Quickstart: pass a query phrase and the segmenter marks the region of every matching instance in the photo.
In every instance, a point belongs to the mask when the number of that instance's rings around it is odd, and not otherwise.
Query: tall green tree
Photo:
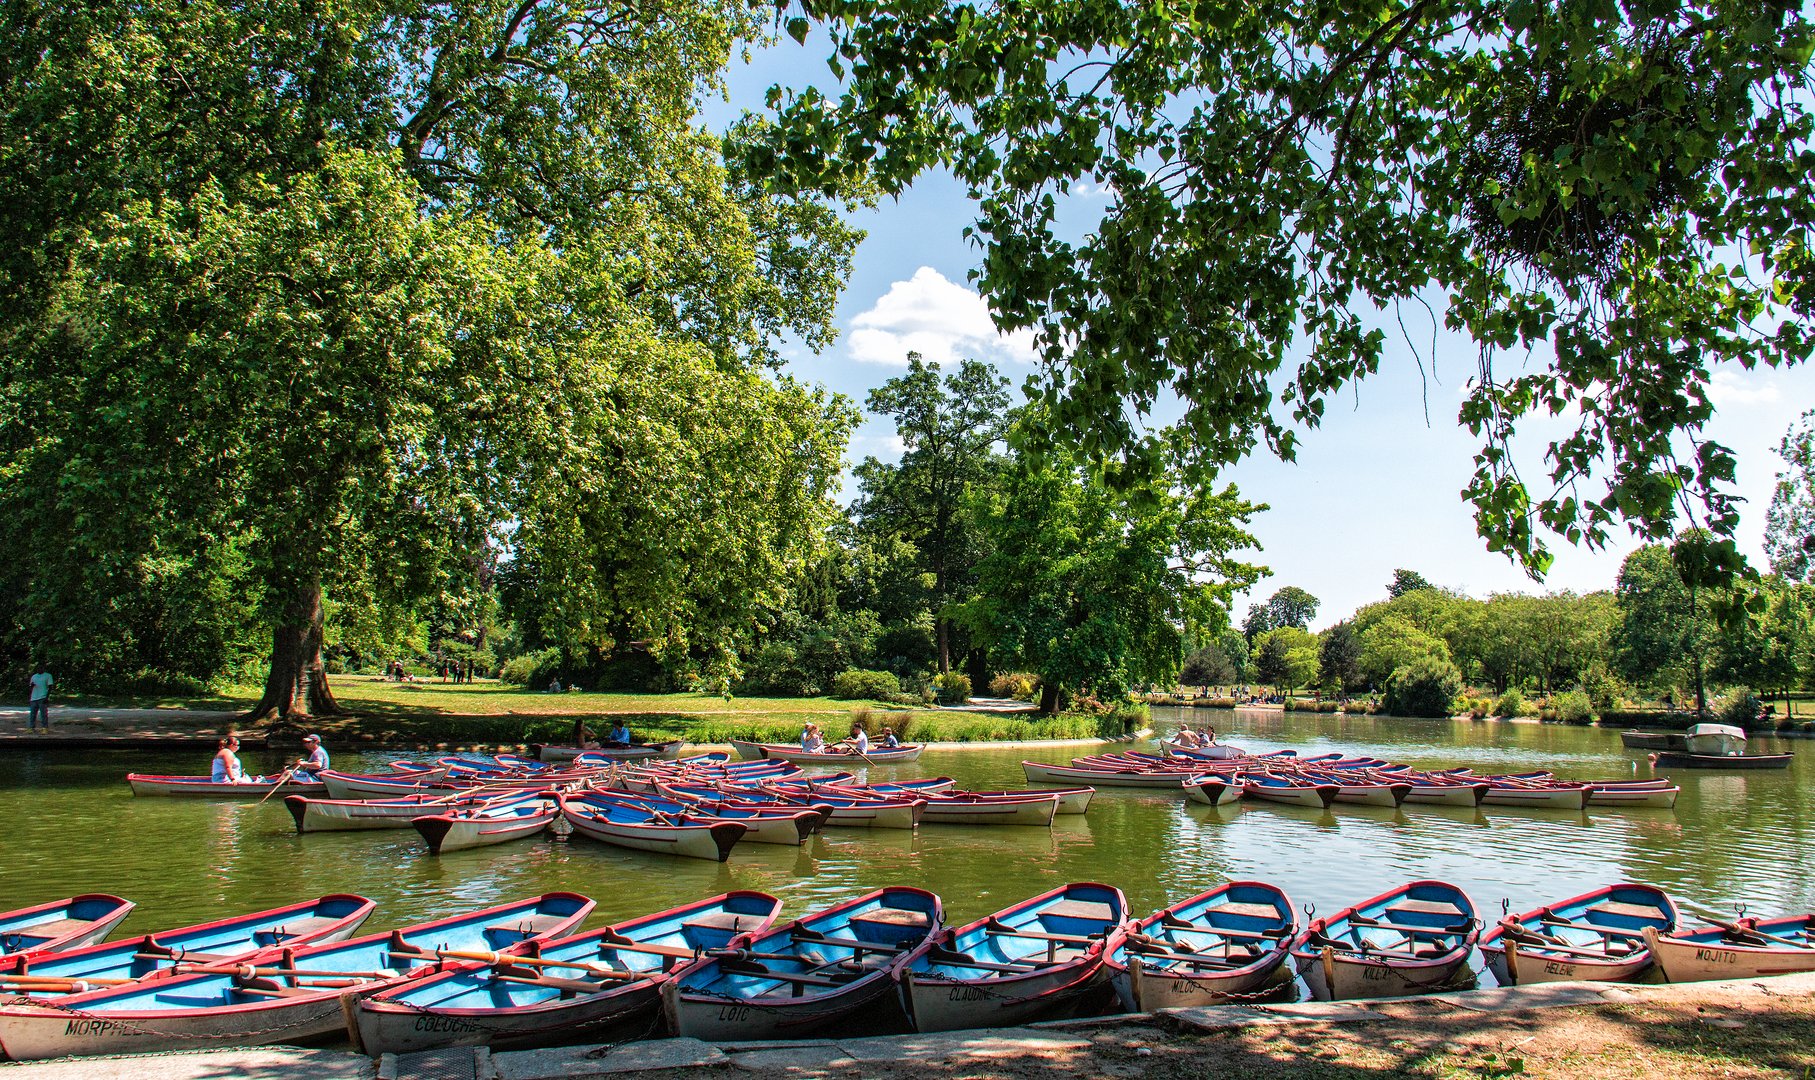
[[[1244,621],[1243,630],[1252,641],[1268,631],[1288,627],[1307,631],[1310,621],[1315,617],[1320,601],[1306,590],[1295,586],[1286,586],[1276,591],[1264,604],[1252,606]]]
[[[1395,599],[1414,591],[1435,588],[1431,583],[1416,571],[1401,568],[1394,570],[1392,580],[1388,586],[1388,596]]]
[[[1087,687],[1106,701],[1138,683],[1171,679],[1180,666],[1187,634],[1212,634],[1227,626],[1229,597],[1252,584],[1262,571],[1238,560],[1237,553],[1254,544],[1244,526],[1261,507],[1245,502],[1231,485],[1214,494],[1187,495],[1161,484],[1132,491],[1100,484],[1075,455],[1061,454],[1016,458],[999,488],[982,493],[981,519],[990,551],[979,565],[977,596],[955,607],[953,615],[996,654],[1025,666],[1042,677],[1042,709],[1055,712],[1065,696]]]
[[[925,600],[934,626],[939,672],[951,670],[951,620],[946,609],[968,591],[975,564],[982,555],[977,526],[966,510],[967,499],[1001,468],[992,447],[1002,439],[1008,422],[1008,383],[989,364],[963,359],[955,372],[941,378],[941,366],[910,352],[908,374],[889,380],[867,396],[868,411],[892,418],[905,450],[894,465],[869,457],[853,469],[861,490],[853,509],[863,533],[892,536],[915,547],[918,565],[931,583]]]
[[[1334,693],[1341,694],[1360,687],[1363,681],[1361,644],[1351,623],[1344,621],[1335,624],[1324,631],[1319,637],[1319,673],[1323,685]]]
[[[130,594],[145,568],[232,551],[270,657],[260,715],[334,712],[321,657],[336,596],[424,611],[494,547],[535,568],[540,632],[584,648],[643,641],[664,652],[721,651],[823,532],[851,410],[825,394],[772,374],[782,334],[820,346],[857,238],[820,199],[775,196],[725,158],[754,128],[722,138],[700,130],[693,114],[736,42],[760,31],[750,8],[699,0],[639,7],[553,0],[475,0],[450,6],[407,0],[105,0],[75,7],[0,0],[9,42],[0,62],[0,228],[15,240],[0,255],[0,535],[12,556],[5,583],[14,637],[56,648],[85,579],[100,598]]]
[[[1815,582],[1815,409],[1803,415],[1789,430],[1780,444],[1779,451],[1787,467],[1778,474],[1766,520],[1765,546],[1773,571],[1793,581]]]
[[[1620,616],[1612,637],[1616,670],[1633,685],[1666,690],[1686,680],[1693,688],[1698,712],[1706,708],[1705,666],[1706,650],[1717,635],[1706,599],[1687,583],[1672,549],[1655,543],[1634,551],[1622,564],[1616,587]]]
[[[1653,542],[1669,539],[1685,512],[1714,533],[1716,576],[1733,574],[1734,456],[1701,433],[1714,410],[1708,387],[1718,368],[1797,364],[1809,356],[1815,299],[1815,181],[1811,181],[1810,13],[1803,5],[1714,0],[1676,4],[1501,0],[1373,0],[1341,7],[1275,0],[1176,5],[1103,0],[950,4],[935,0],[804,0],[790,26],[803,41],[814,19],[831,38],[837,95],[810,89],[785,97],[784,124],[758,164],[807,189],[866,173],[896,191],[932,167],[949,168],[977,199],[978,284],[1002,330],[1033,329],[1041,350],[1049,432],[1136,472],[1157,470],[1169,440],[1142,422],[1154,405],[1177,395],[1181,430],[1201,475],[1264,446],[1287,460],[1337,392],[1375,373],[1401,329],[1371,313],[1383,307],[1467,334],[1479,345],[1478,369],[1456,419],[1482,442],[1466,492],[1486,543],[1540,574],[1550,565],[1549,536],[1598,546],[1624,520]],[[1528,419],[1568,414],[1574,425],[1546,447],[1547,477],[1527,483],[1510,446]],[[1100,220],[1072,228],[1078,205],[1063,197],[1081,182],[1112,194]]]

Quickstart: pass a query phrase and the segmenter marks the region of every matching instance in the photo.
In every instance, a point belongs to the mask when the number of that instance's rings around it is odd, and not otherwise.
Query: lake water
[[[1728,917],[1742,904],[1755,913],[1815,910],[1810,845],[1814,743],[1786,772],[1673,772],[1684,791],[1674,810],[1555,811],[1411,807],[1398,811],[1342,806],[1325,813],[1253,803],[1209,809],[1160,791],[1102,789],[1085,817],[1060,817],[1054,829],[926,826],[916,832],[830,829],[801,848],[741,845],[725,865],[625,851],[584,840],[547,837],[436,858],[425,855],[414,830],[297,835],[282,804],[131,797],[125,772],[204,773],[208,754],[25,752],[0,759],[0,910],[85,891],[115,892],[139,903],[121,932],[144,932],[330,892],[359,892],[379,902],[372,930],[552,889],[576,890],[598,899],[595,924],[646,913],[728,889],[760,889],[784,897],[788,916],[888,882],[924,886],[942,894],[951,921],[971,919],[1066,881],[1098,881],[1122,887],[1137,915],[1232,878],[1261,879],[1283,886],[1297,903],[1329,912],[1414,877],[1446,879],[1467,888],[1490,925],[1505,898],[1516,911],[1621,879],[1660,885],[1691,913]],[[1560,726],[1156,710],[1156,727],[1169,731],[1181,716],[1214,722],[1224,740],[1252,750],[1346,751],[1431,767],[1469,765],[1484,773],[1549,769],[1564,778],[1650,777],[1643,752],[1622,749],[1617,732]],[[879,777],[953,775],[962,786],[983,789],[1024,787],[1020,760],[1065,761],[1086,747],[1033,747],[1016,750],[930,749],[917,764],[874,770]],[[337,766],[381,771],[386,755],[341,754]]]

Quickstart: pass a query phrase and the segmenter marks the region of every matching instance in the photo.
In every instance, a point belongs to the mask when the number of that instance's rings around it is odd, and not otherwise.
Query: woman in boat
[[[239,743],[237,736],[230,734],[218,740],[219,749],[213,760],[211,777],[214,783],[240,784],[250,782],[245,775],[237,754]]]
[[[817,725],[809,721],[803,729],[801,737],[801,747],[803,752],[812,753],[824,752],[825,746],[824,739]]]
[[[308,733],[303,740],[305,755],[297,761],[292,771],[294,780],[307,783],[315,782],[320,771],[330,768],[329,756],[321,744],[320,736]]]

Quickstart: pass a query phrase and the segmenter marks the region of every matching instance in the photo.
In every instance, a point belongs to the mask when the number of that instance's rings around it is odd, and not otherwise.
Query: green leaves
[[[1808,14],[1723,0],[1665,7],[1462,1],[1325,10],[1285,0],[1210,8],[1055,0],[979,7],[840,5],[850,22],[826,24],[839,57],[853,61],[837,101],[811,95],[784,105],[772,165],[776,182],[804,187],[863,168],[890,192],[936,164],[949,165],[977,197],[978,284],[1003,329],[1035,328],[1044,363],[1037,381],[1047,426],[1029,436],[1068,443],[1131,479],[1156,476],[1169,446],[1183,450],[1187,480],[1207,486],[1218,468],[1261,447],[1289,458],[1300,426],[1316,426],[1328,396],[1378,369],[1383,339],[1354,312],[1439,301],[1444,324],[1480,344],[1483,381],[1458,418],[1485,439],[1468,495],[1487,543],[1540,574],[1549,564],[1546,535],[1600,545],[1622,519],[1645,536],[1668,536],[1683,514],[1725,535],[1736,523],[1727,459],[1677,460],[1711,415],[1704,388],[1719,366],[1802,363],[1812,344],[1800,326],[1815,307],[1807,244],[1815,215],[1809,184]],[[1527,486],[1509,451],[1528,412],[1582,402],[1575,430],[1550,443],[1547,484]],[[1056,229],[1058,197],[1084,180],[1114,188],[1106,213],[1078,242]],[[1185,409],[1173,432],[1156,439],[1127,422],[1176,395]],[[1501,355],[1538,355],[1543,377],[1495,375]],[[1762,256],[1736,277],[1722,263],[1749,245]]]

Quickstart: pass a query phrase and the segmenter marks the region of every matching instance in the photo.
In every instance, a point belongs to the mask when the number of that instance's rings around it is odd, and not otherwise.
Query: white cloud
[[[1779,399],[1779,390],[1774,379],[1764,373],[1735,371],[1730,368],[1713,371],[1708,387],[1708,396],[1717,408],[1723,409],[1772,403]]]
[[[1069,193],[1074,196],[1082,198],[1115,198],[1119,193],[1114,183],[1098,183],[1088,180],[1081,180],[1069,186]]]
[[[980,294],[949,280],[931,267],[921,266],[908,281],[897,281],[869,308],[852,318],[846,339],[849,356],[859,362],[904,366],[910,351],[918,352],[930,361],[948,365],[967,358],[998,362],[1030,363],[1035,359],[1031,330],[1005,335],[998,333]]]

